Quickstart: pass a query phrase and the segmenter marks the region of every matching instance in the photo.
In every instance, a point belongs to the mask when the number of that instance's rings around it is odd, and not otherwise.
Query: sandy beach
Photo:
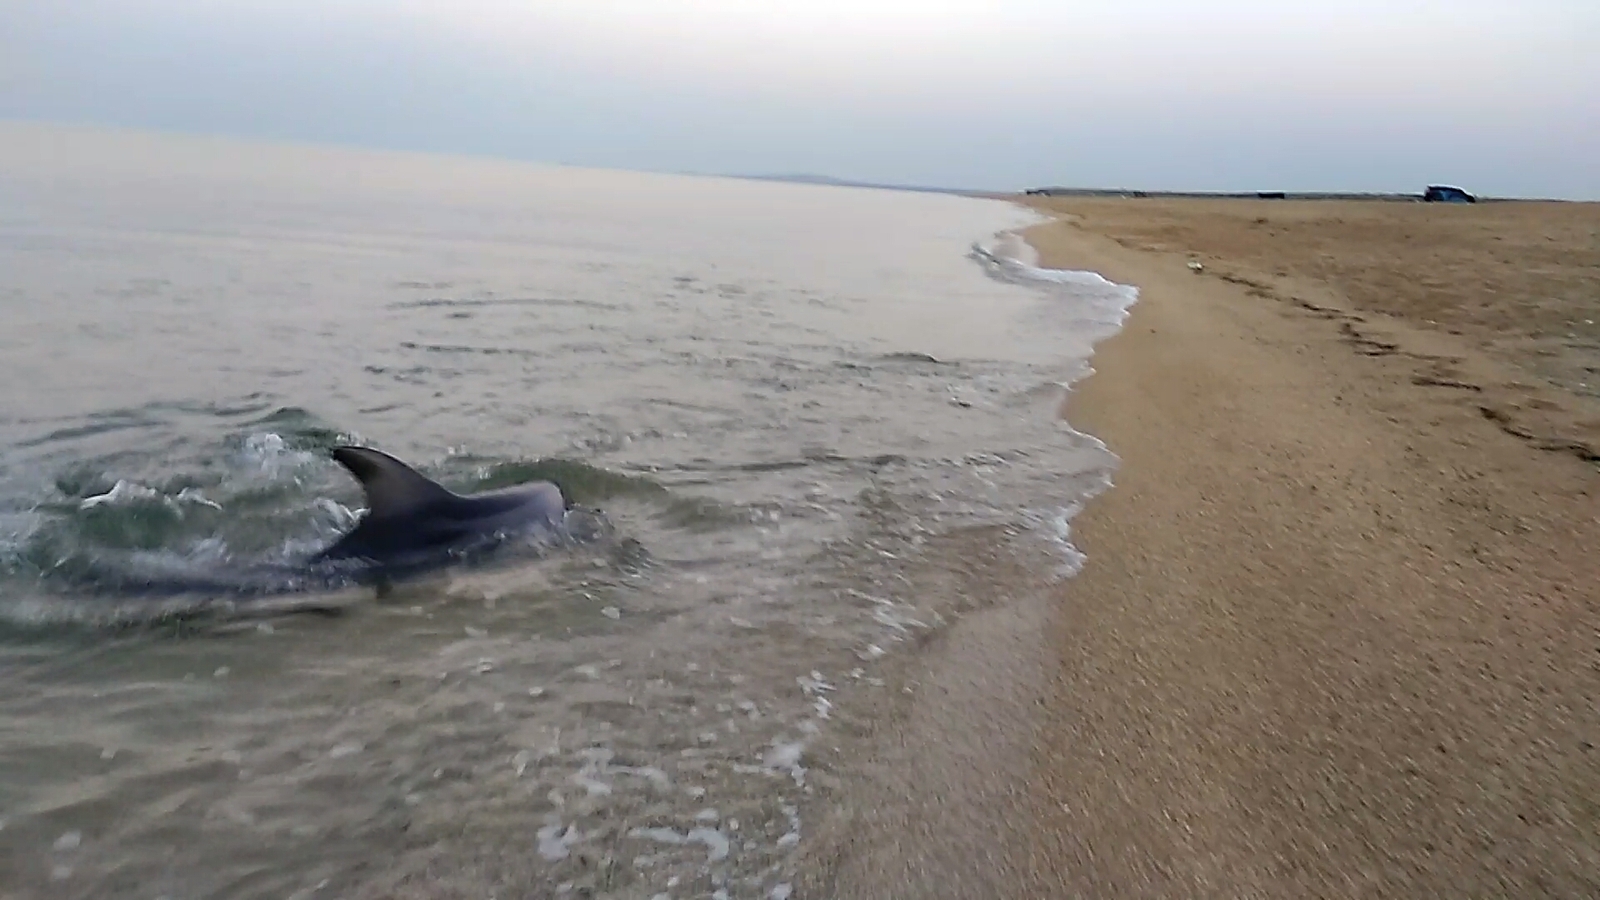
[[[1515,203],[1454,207],[1402,203],[1055,199],[1036,204],[1060,218],[1029,233],[1046,266],[1093,270],[1143,291],[1126,328],[1097,351],[1094,374],[1068,400],[1069,420],[1105,440],[1123,461],[1114,486],[1073,523],[1088,566],[1037,603],[994,602],[942,633],[897,676],[909,702],[873,713],[866,774],[844,781],[849,807],[823,832],[802,897],[1591,897],[1600,894],[1600,354],[1600,205]],[[957,581],[1027,586],[974,537]]]

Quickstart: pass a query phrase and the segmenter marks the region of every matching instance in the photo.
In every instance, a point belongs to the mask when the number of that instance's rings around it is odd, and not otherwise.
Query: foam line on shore
[[[1040,265],[1039,253],[1026,237],[1029,230],[1052,223],[1053,219],[1025,210],[1030,221],[973,243],[970,254],[996,279],[1066,294],[1062,299],[1073,305],[1069,321],[1070,336],[1087,344],[1082,362],[1059,383],[1064,392],[1070,393],[1077,383],[1093,374],[1092,359],[1095,346],[1121,330],[1140,294],[1137,286],[1113,282],[1095,271],[1050,268]],[[1033,524],[1059,547],[1064,562],[1055,570],[1056,577],[1069,578],[1081,571],[1086,557],[1071,541],[1071,521],[1087,504],[1113,486],[1112,476],[1121,461],[1100,438],[1072,427],[1067,420],[1065,399],[1058,413],[1064,428],[1106,454],[1110,462],[1095,485],[1068,505],[1037,517]]]

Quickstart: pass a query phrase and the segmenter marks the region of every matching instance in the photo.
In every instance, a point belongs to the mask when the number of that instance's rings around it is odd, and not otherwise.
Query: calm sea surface
[[[957,197],[625,173],[0,124],[0,895],[17,898],[474,896],[781,897],[807,830],[804,811],[829,800],[809,767],[843,708],[884,684],[874,670],[986,597],[917,587],[954,537],[981,529],[1040,571],[1072,571],[1065,518],[1105,482],[1113,457],[1057,418],[1065,384],[1084,373],[1092,342],[1116,330],[1132,293],[1086,274],[1038,271],[1009,231],[1032,220],[1010,204]],[[379,446],[461,491],[558,474],[598,527],[579,545],[521,553],[399,584],[392,590],[242,599],[199,592],[147,597],[135,589],[151,575],[302,558],[350,526],[363,498],[326,450],[344,440]],[[283,614],[309,605],[341,615]]]

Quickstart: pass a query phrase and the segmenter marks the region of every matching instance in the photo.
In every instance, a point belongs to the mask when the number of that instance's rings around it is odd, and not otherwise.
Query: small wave
[[[266,415],[244,424],[253,427],[254,431],[275,433],[281,437],[289,448],[300,450],[326,450],[338,444],[359,443],[362,439],[359,434],[341,430],[327,423],[310,411],[298,406],[277,407]]]
[[[644,476],[626,474],[598,467],[576,460],[559,457],[548,457],[534,460],[498,461],[479,467],[461,488],[470,492],[499,489],[537,481],[549,481],[558,485],[571,501],[583,504],[597,504],[616,497],[663,497],[669,490],[659,482]]]
[[[15,447],[28,449],[75,442],[131,430],[159,428],[179,416],[199,416],[222,419],[231,419],[258,414],[269,406],[260,393],[251,393],[224,401],[156,401],[136,407],[102,410],[69,417],[28,418],[15,420],[17,424],[38,425],[65,422],[73,423],[17,442]]]
[[[10,583],[4,618],[31,620],[20,597],[41,591],[52,596],[48,608],[67,608],[58,593],[96,595],[86,618],[98,619],[109,606],[103,595],[142,585],[194,581],[201,589],[223,590],[237,570],[281,564],[343,532],[354,518],[345,505],[321,495],[337,484],[333,463],[314,449],[342,437],[299,408],[280,408],[222,441],[224,452],[212,450],[189,465],[175,466],[159,453],[122,452],[112,456],[76,460],[41,484],[16,484],[18,508],[8,519],[0,552],[0,576]],[[147,604],[153,615],[163,615],[161,604]],[[206,573],[229,573],[205,582]]]
[[[404,341],[399,344],[403,349],[416,350],[433,353],[454,354],[503,355],[535,357],[543,355],[535,351],[521,348],[496,347],[490,346],[484,347],[465,345],[437,344],[423,344],[411,341]]]
[[[136,415],[130,413],[124,417],[109,418],[86,425],[57,429],[39,437],[17,442],[19,448],[34,448],[57,443],[69,442],[88,437],[92,437],[114,432],[145,427],[155,424],[153,419]]]
[[[623,309],[619,304],[576,298],[554,298],[512,297],[508,298],[433,298],[418,300],[390,302],[388,309],[404,309],[459,308],[514,307],[530,306],[537,307],[557,306],[599,310],[615,311]]]
[[[916,352],[894,352],[881,355],[880,360],[887,362],[912,363],[918,363],[938,366],[959,367],[960,363],[952,361],[942,360],[926,353]]]
[[[1113,282],[1096,272],[1086,270],[1056,269],[1039,266],[1037,252],[1018,232],[1010,231],[998,234],[986,242],[977,242],[972,245],[972,254],[992,272],[1015,281],[1070,285],[1104,290],[1122,302],[1123,312],[1138,299],[1138,287]]]

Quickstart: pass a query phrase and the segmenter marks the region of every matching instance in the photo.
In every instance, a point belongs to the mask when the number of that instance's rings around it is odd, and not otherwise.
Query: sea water
[[[831,802],[812,765],[840,710],[885,685],[877,668],[1003,591],[941,589],[925,575],[977,539],[1057,578],[1077,565],[1066,523],[1106,483],[1115,458],[1059,416],[1064,393],[1133,302],[1133,291],[1088,274],[1041,270],[1015,232],[1034,217],[1010,203],[957,196],[587,170],[529,164],[13,124],[0,126],[0,821],[0,885],[13,897],[784,896],[810,811]],[[238,563],[293,563],[346,530],[361,512],[361,491],[326,452],[341,441],[376,445],[460,491],[556,475],[601,527],[592,539],[368,590],[253,600],[200,592],[148,597],[133,590],[150,571],[202,573]]]

